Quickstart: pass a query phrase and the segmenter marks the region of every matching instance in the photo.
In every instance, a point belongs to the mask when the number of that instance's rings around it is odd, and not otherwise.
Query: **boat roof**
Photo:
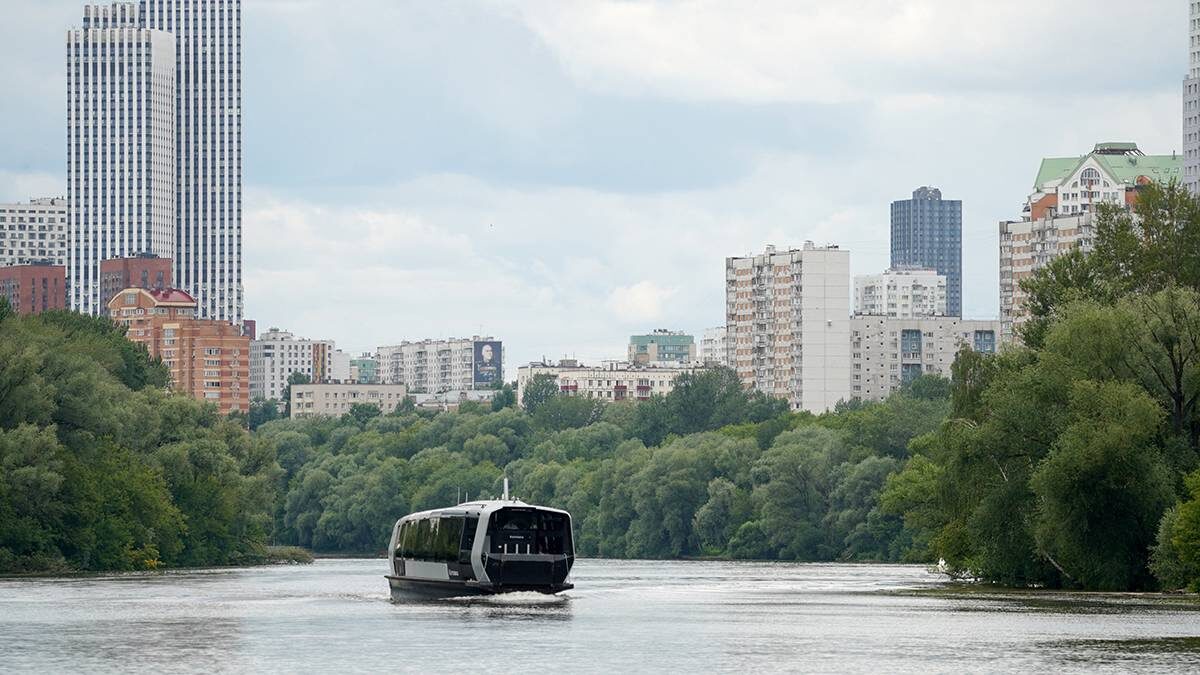
[[[398,519],[397,524],[406,521],[435,516],[451,516],[488,515],[503,508],[513,507],[534,509],[563,514],[570,517],[569,512],[560,509],[530,504],[518,499],[510,499],[506,500],[477,500],[466,502],[453,506],[413,513]]]

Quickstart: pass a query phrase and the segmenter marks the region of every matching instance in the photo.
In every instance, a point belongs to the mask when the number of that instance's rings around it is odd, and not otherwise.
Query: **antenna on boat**
[[[506,475],[503,482],[503,494],[502,498],[505,502],[509,500],[509,481]]]

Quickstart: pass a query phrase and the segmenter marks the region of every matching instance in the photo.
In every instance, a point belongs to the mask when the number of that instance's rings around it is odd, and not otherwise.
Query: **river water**
[[[207,672],[387,671],[460,673],[541,671],[584,672],[688,671],[927,672],[1143,670],[1149,672],[1200,670],[1200,607],[1193,600],[1156,597],[974,592],[951,586],[921,567],[903,566],[688,562],[579,561],[572,576],[577,588],[556,599],[524,594],[485,599],[397,604],[389,602],[383,560],[322,560],[313,565],[60,579],[0,580],[0,670],[26,672],[202,671]]]

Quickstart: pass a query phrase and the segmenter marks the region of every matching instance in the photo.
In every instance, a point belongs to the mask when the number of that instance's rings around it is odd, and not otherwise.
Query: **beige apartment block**
[[[379,408],[382,414],[389,414],[402,404],[407,395],[407,388],[403,385],[353,384],[309,384],[291,386],[291,418],[296,419],[318,417],[339,417],[349,412],[354,404],[367,404]]]
[[[807,241],[801,249],[781,251],[770,245],[761,255],[728,258],[726,262],[727,306],[727,341],[731,367],[735,369],[744,386],[788,401],[792,409],[818,413],[830,410],[840,401],[850,399],[850,292],[849,251],[834,246],[818,247]]]
[[[681,364],[674,366],[667,364],[644,365],[618,361],[606,362],[599,366],[585,366],[574,360],[562,360],[558,364],[532,363],[518,368],[518,401],[523,402],[525,389],[533,378],[546,374],[554,376],[561,394],[573,396],[578,396],[611,402],[629,400],[646,400],[656,395],[665,396],[673,390],[676,378],[685,373],[693,373],[704,370],[702,366]]]
[[[1000,322],[995,320],[965,320],[955,317],[933,317],[902,319],[879,316],[856,316],[851,319],[852,374],[849,382],[852,398],[870,401],[882,401],[918,377],[928,374],[949,377],[957,353],[965,346],[982,353],[993,353],[997,350]]]

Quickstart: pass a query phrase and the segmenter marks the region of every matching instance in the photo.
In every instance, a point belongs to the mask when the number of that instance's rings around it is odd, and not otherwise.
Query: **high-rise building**
[[[68,33],[68,193],[73,251],[70,265],[73,307],[92,314],[104,311],[98,288],[98,261],[146,252],[173,259],[175,283],[196,298],[200,316],[242,322],[242,233],[241,0],[144,0],[85,6],[83,26]]]
[[[645,364],[659,362],[690,363],[696,361],[697,355],[694,336],[683,332],[658,329],[649,334],[631,336],[628,348],[629,362]]]
[[[127,288],[160,289],[173,288],[172,261],[168,258],[161,258],[148,253],[131,257],[106,260],[102,261],[100,267],[100,295],[105,305],[118,293]]]
[[[174,36],[177,58],[176,85],[177,247],[174,258],[176,283],[196,296],[201,316],[241,323],[243,316],[243,223],[242,46],[242,0],[140,0],[139,9],[147,27],[166,31]]]
[[[725,326],[705,329],[701,342],[700,353],[700,361],[707,366],[714,366],[729,367],[730,363],[727,348],[727,330]]]
[[[962,202],[958,200],[944,200],[939,189],[931,187],[921,187],[914,191],[911,199],[893,202],[891,206],[891,268],[913,267],[933,269],[947,278],[947,301],[946,314],[950,316],[962,316]]]
[[[1189,60],[1188,73],[1183,82],[1183,183],[1193,195],[1200,195],[1200,4],[1194,0],[1188,0],[1189,14]]]
[[[793,409],[821,413],[850,398],[850,291],[849,252],[835,247],[817,247],[807,241],[802,249],[778,251],[771,245],[760,255],[726,259],[728,353],[733,367],[745,387],[787,400]]]
[[[67,208],[65,199],[58,198],[34,199],[27,204],[0,204],[0,267],[30,264],[34,262],[48,262],[54,265],[65,266],[67,258]]]
[[[148,28],[140,22],[136,4],[86,5],[82,27],[67,32],[67,141],[68,275],[71,308],[98,316],[108,311],[100,291],[100,262],[107,259],[122,258],[146,252],[169,258],[176,253],[176,39],[169,33]]]
[[[13,312],[24,315],[37,314],[45,311],[65,309],[66,270],[62,265],[39,264],[0,267],[0,298],[5,298]]]
[[[196,318],[196,301],[185,292],[177,289],[151,289],[130,288],[124,290],[111,299],[108,305],[111,319],[126,327],[129,340],[145,345],[152,358],[160,358],[170,371],[172,388],[199,400],[214,403],[222,414],[249,411],[249,338],[242,334],[240,327],[225,321]]]
[[[411,394],[433,394],[456,391],[497,388],[503,384],[503,344],[491,337],[474,336],[468,339],[453,338],[442,340],[405,341],[397,345],[379,347],[377,351],[379,379],[383,384],[405,384]]]
[[[1003,341],[1012,342],[1028,315],[1025,305],[1026,295],[1019,284],[1059,255],[1074,248],[1090,251],[1094,243],[1094,215],[1099,204],[1109,203],[1128,209],[1136,202],[1139,190],[1150,182],[1166,183],[1181,176],[1184,161],[1177,155],[1146,156],[1132,143],[1099,143],[1090,154],[1076,157],[1042,159],[1032,192],[1027,198],[1021,220],[1000,222],[999,230],[1000,303]]]
[[[297,338],[291,333],[274,327],[250,342],[250,394],[253,399],[281,400],[285,393],[289,378],[295,373],[302,374],[315,383],[332,381],[334,345],[332,341]],[[347,358],[344,377],[336,381],[349,378],[349,363]]]
[[[895,318],[882,316],[857,315],[851,319],[852,372],[850,385],[852,398],[880,402],[921,375],[937,375],[949,378],[956,355],[964,346],[982,353],[994,353],[997,349],[999,322],[963,320],[956,317]]]
[[[855,288],[855,314],[908,318],[928,316],[945,316],[947,312],[947,278],[931,269],[892,269],[880,274],[856,276],[854,280]]]

